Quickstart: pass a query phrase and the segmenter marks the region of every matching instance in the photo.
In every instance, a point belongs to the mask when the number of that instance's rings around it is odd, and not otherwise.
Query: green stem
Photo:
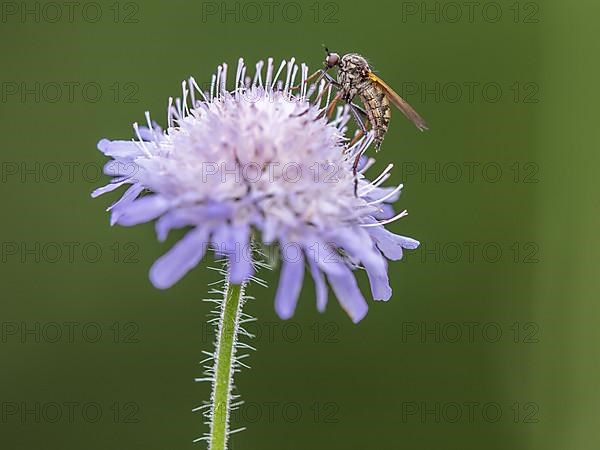
[[[229,431],[229,421],[235,357],[235,348],[239,326],[239,321],[243,304],[244,285],[236,285],[227,283],[217,336],[216,361],[212,397],[212,416],[210,433],[209,450],[226,450]]]

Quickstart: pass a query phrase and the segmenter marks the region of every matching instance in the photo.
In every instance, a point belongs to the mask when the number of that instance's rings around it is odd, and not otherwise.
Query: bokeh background
[[[104,209],[112,198],[90,199],[89,193],[107,180],[97,173],[104,160],[94,147],[100,138],[130,138],[133,121],[142,121],[146,109],[164,126],[167,97],[179,95],[181,81],[191,75],[207,82],[217,63],[294,57],[315,67],[323,60],[322,42],[339,52],[363,52],[386,82],[398,89],[428,121],[432,130],[421,135],[397,112],[377,164],[396,163],[392,181],[406,184],[401,203],[411,214],[390,229],[420,239],[423,247],[390,267],[394,296],[388,304],[373,304],[365,321],[354,326],[333,300],[324,315],[316,313],[312,283],[307,282],[294,320],[282,323],[274,314],[272,303],[278,272],[262,273],[270,288],[252,286],[246,312],[258,318],[250,369],[238,374],[236,384],[247,404],[234,416],[234,425],[249,428],[232,439],[231,449],[419,449],[585,450],[598,447],[598,262],[597,134],[598,66],[597,2],[434,2],[377,1],[225,2],[162,1],[102,2],[3,2],[0,23],[2,250],[0,270],[1,302],[0,447],[9,450],[136,449],[159,450],[205,448],[191,441],[207,430],[201,416],[190,411],[208,397],[209,385],[192,382],[201,372],[202,351],[211,349],[212,335],[205,322],[211,306],[201,301],[218,275],[204,263],[168,292],[154,290],[146,277],[150,264],[176,240],[157,244],[152,225],[111,229]]]

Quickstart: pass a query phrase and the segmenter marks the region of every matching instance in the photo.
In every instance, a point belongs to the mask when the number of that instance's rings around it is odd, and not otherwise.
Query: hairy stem
[[[212,395],[212,415],[209,444],[209,450],[226,450],[229,431],[229,421],[235,360],[235,349],[239,327],[241,309],[243,305],[244,285],[236,285],[227,283],[217,334],[216,357]]]

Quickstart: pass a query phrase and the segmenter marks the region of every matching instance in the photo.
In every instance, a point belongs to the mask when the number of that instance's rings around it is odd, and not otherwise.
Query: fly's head
[[[339,54],[334,52],[330,52],[329,49],[325,48],[327,54],[326,58],[324,62],[324,66],[325,70],[329,70],[333,68],[334,67],[339,65],[341,61],[341,59]]]

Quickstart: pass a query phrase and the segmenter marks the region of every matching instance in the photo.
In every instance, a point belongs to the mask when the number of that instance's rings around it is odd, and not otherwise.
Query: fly
[[[352,114],[360,130],[355,140],[367,133],[367,126],[363,118],[367,119],[373,132],[375,149],[378,151],[389,128],[391,117],[391,104],[395,105],[421,132],[428,129],[426,122],[408,103],[380,78],[372,72],[366,59],[359,54],[351,53],[341,56],[331,52],[326,47],[327,56],[324,63],[324,67],[309,77],[308,81],[318,76],[317,82],[324,78],[339,90],[327,110],[328,117],[332,115],[338,101],[343,99],[349,106]],[[356,177],[357,168],[362,154],[358,154],[353,165],[353,172]],[[327,72],[335,67],[338,69],[337,80]],[[364,109],[352,102],[357,96],[364,106]],[[355,181],[355,192],[358,180]]]

